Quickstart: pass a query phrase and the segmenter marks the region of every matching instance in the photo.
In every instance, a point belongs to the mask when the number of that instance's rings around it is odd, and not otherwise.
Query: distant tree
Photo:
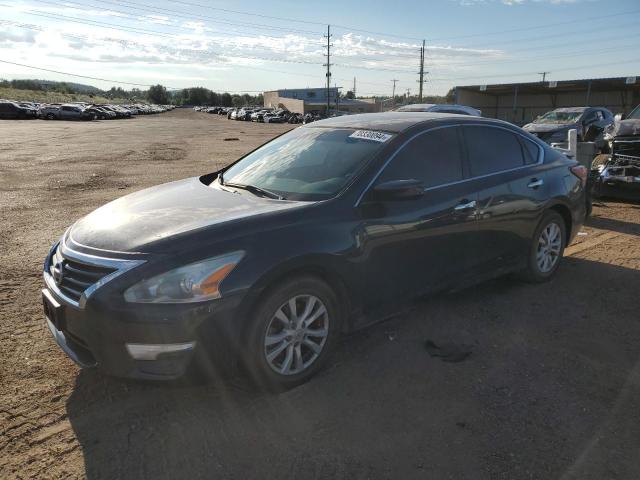
[[[450,103],[451,104],[455,103],[456,96],[456,92],[455,88],[451,88],[446,95],[446,103]]]
[[[345,95],[345,98],[348,99],[355,99],[355,95],[354,95],[353,91],[347,91]]]
[[[208,103],[213,106],[220,106],[221,102],[221,95],[215,92],[209,90],[208,95]]]
[[[244,100],[241,96],[237,95],[234,95],[232,98],[232,102],[231,102],[234,107],[240,107],[246,104]]]
[[[160,104],[165,104],[169,103],[169,96],[165,87],[159,84],[150,87],[147,93],[147,99],[153,103]]]
[[[43,85],[41,82],[33,80],[12,80],[10,86],[16,89],[29,90],[43,90]]]
[[[233,105],[232,100],[232,95],[226,92],[221,95],[221,100],[222,106],[229,107],[231,107]]]

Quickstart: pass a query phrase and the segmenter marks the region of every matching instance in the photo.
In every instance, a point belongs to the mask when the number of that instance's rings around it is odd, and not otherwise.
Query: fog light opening
[[[196,341],[192,342],[169,344],[126,344],[126,348],[131,357],[137,360],[156,360],[160,354],[186,352],[194,349]]]

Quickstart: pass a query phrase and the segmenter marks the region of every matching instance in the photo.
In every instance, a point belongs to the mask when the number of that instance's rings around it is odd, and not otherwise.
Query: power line
[[[303,30],[274,26],[263,24],[233,22],[209,16],[193,14],[189,15],[185,15],[181,12],[175,10],[144,4],[134,4],[130,2],[116,0],[116,2],[105,0],[100,0],[100,3],[119,6],[133,10],[148,12],[165,15],[170,14],[175,17],[191,20],[207,19],[208,22],[244,27],[252,27],[289,32],[310,34],[315,35],[320,35],[318,31]],[[55,2],[43,0],[33,0],[39,3],[67,6],[78,5],[83,7],[104,8],[93,5],[80,3],[73,1]],[[132,15],[132,12],[125,12],[107,7],[106,10],[127,15]]]
[[[135,86],[149,87],[154,86],[149,84],[143,84],[128,82],[120,81],[89,76],[69,73],[56,70],[33,66],[4,60],[0,60],[1,63],[9,64],[37,70],[60,74],[69,76],[106,82],[120,84]],[[180,90],[179,88],[171,87],[166,87],[167,89],[174,90]]]
[[[74,17],[58,14],[43,12],[39,10],[29,10],[20,12],[25,14],[59,20],[61,19],[66,21],[93,26],[124,32],[141,34],[150,36],[154,36],[166,38],[176,38],[176,34],[171,34],[159,32],[156,30],[152,30],[112,23],[86,19],[82,20]],[[280,40],[286,38],[261,34],[260,36],[262,37]],[[308,44],[313,45],[314,43],[306,39]],[[10,7],[10,5],[0,4],[0,6]],[[220,34],[224,34],[224,32],[216,32]],[[314,45],[322,45],[319,42]],[[38,1],[46,1],[44,0],[35,0]]]
[[[589,27],[580,29],[568,31],[564,31],[560,33],[552,34],[545,34],[543,39],[556,38],[566,38],[571,35],[578,34],[586,32],[593,32],[593,27]],[[509,44],[535,41],[540,39],[542,37],[539,35],[531,37],[510,39],[508,40]],[[626,24],[622,24],[616,25],[617,29],[629,27],[637,27],[637,21]],[[484,43],[474,44],[474,48],[487,47],[495,44],[495,42],[490,42],[488,43]]]
[[[498,35],[506,33],[510,33],[526,31],[565,25],[574,25],[574,24],[592,20],[596,20],[600,22],[603,18],[609,18],[619,16],[624,16],[636,13],[640,13],[640,10],[632,10],[630,11],[622,12],[605,15],[601,15],[579,19],[573,19],[569,21],[542,24],[521,28],[487,32],[455,36],[431,38],[432,41],[449,40],[467,38],[471,38]]]
[[[531,72],[511,72],[507,74],[496,74],[479,76],[461,77],[451,77],[434,79],[440,81],[463,80],[472,80],[488,78],[499,78],[532,75],[536,75],[540,73],[536,71]],[[596,66],[600,67],[613,66],[623,64],[627,65],[633,62],[640,62],[640,57],[636,58],[633,58],[622,61],[606,63],[601,63]],[[558,68],[553,71],[569,71],[589,68],[593,68],[594,65],[592,64],[572,67]]]

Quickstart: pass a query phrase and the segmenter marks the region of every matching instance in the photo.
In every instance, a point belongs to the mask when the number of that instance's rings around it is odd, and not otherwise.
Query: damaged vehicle
[[[640,200],[640,104],[624,119],[617,114],[615,123],[605,130],[604,138],[610,149],[610,155],[600,155],[595,158],[591,166],[591,172],[590,179],[592,195],[597,197],[612,196],[635,200]]]
[[[523,127],[524,130],[536,136],[548,144],[566,142],[568,131],[575,128],[578,133],[578,141],[585,141],[587,136],[590,141],[595,141],[597,151],[603,151],[606,146],[603,136],[603,130],[614,122],[614,116],[608,109],[601,107],[570,107],[566,108],[559,108],[546,113]],[[592,131],[587,135],[588,130]]]
[[[469,285],[514,271],[533,284],[550,280],[561,265],[564,247],[571,243],[584,221],[587,169],[515,126],[497,120],[449,114],[388,112],[334,117],[288,131],[221,170],[139,191],[111,202],[75,222],[52,247],[44,263],[42,299],[47,326],[62,349],[82,367],[98,367],[106,373],[127,378],[173,380],[197,369],[213,375],[231,372],[238,363],[258,385],[279,390],[290,388],[309,379],[325,364],[340,335],[386,318],[413,297]]]

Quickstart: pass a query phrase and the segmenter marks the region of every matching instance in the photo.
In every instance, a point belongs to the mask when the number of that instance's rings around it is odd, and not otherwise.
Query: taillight
[[[585,187],[587,182],[588,175],[588,171],[586,167],[582,165],[577,165],[570,167],[570,169],[571,173],[578,177],[581,181],[582,186]]]

